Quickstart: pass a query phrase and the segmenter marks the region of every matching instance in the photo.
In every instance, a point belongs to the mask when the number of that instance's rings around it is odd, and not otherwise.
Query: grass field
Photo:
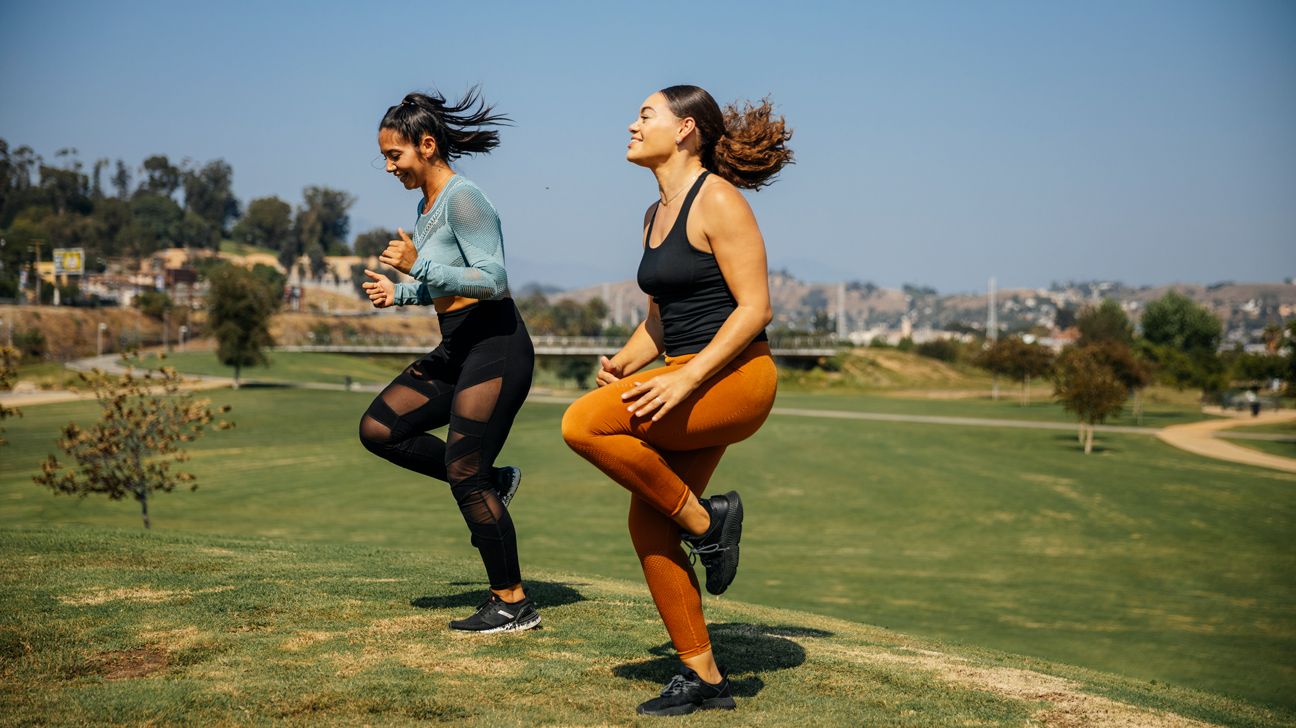
[[[789,407],[922,415],[1014,419],[1071,423],[1075,418],[1047,396],[1047,388],[1037,386],[1031,405],[1021,406],[1014,388],[1005,388],[999,401],[984,397],[963,397],[899,398],[884,390],[868,392],[846,391],[823,392],[792,385],[780,393],[779,406]],[[244,368],[242,376],[246,379],[269,382],[318,382],[342,384],[349,375],[356,384],[385,385],[413,356],[369,356],[284,352],[271,352],[269,366]],[[1193,395],[1183,396],[1170,390],[1154,390],[1151,400],[1144,408],[1142,426],[1156,427],[1204,419]],[[169,355],[166,362],[183,373],[232,377],[232,369],[219,364],[212,352],[186,352]],[[1138,425],[1130,404],[1121,417],[1111,420],[1113,424]],[[555,386],[561,383],[539,371],[536,382],[548,386]],[[894,360],[904,358],[897,352],[888,352]]]
[[[748,505],[742,573],[727,598],[832,616],[959,644],[974,645],[1189,687],[1291,709],[1296,681],[1296,559],[1290,547],[1296,528],[1295,476],[1195,458],[1144,435],[1100,434],[1094,455],[1082,456],[1069,432],[817,419],[775,415],[751,441],[731,448],[714,481],[716,488],[738,487]],[[200,490],[159,496],[151,507],[156,532],[226,534],[396,549],[418,558],[466,560],[472,555],[462,523],[445,488],[371,457],[355,440],[355,427],[371,395],[257,388],[213,393],[218,402],[232,404],[236,429],[207,436],[192,449]],[[502,460],[522,465],[527,475],[514,508],[525,568],[636,581],[640,578],[625,530],[626,494],[565,448],[557,429],[563,406],[536,402],[525,406]],[[135,503],[54,497],[29,479],[63,423],[91,418],[91,403],[27,407],[23,418],[6,422],[10,445],[0,453],[0,527],[84,525],[132,528],[140,523]],[[778,406],[806,401],[791,395]]]
[[[1274,441],[1239,439],[1227,439],[1230,443],[1275,455],[1296,458],[1296,442],[1290,441]],[[1296,423],[1289,422],[1280,424],[1255,425],[1230,428],[1229,433],[1285,435],[1296,438]]]
[[[76,527],[0,529],[7,566],[0,574],[0,725],[660,725],[660,719],[635,719],[632,706],[654,694],[676,668],[650,600],[636,584],[562,572],[535,571],[530,591],[544,605],[542,630],[484,638],[448,632],[444,622],[472,608],[485,585],[467,576],[476,565],[461,558],[364,546]],[[957,648],[861,624],[725,599],[710,606],[712,633],[730,672],[739,711],[693,715],[686,726],[855,726],[1186,725],[1185,718],[1248,726],[1281,726],[1293,716],[1195,691],[977,649]]]

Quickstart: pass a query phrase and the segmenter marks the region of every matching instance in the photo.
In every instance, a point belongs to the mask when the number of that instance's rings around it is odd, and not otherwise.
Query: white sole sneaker
[[[521,469],[515,466],[504,466],[499,469],[499,481],[505,486],[501,489],[497,489],[497,494],[502,504],[507,508],[519,488],[521,480]]]

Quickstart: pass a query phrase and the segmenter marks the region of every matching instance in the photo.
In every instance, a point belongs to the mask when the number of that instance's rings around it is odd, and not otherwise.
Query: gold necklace
[[[682,193],[687,189],[689,189],[701,174],[701,170],[687,183],[670,196],[662,199],[661,206],[667,206]]]

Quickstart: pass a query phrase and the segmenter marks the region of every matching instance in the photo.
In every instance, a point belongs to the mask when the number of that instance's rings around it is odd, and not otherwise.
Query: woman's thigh
[[[650,415],[637,417],[629,409],[634,400],[623,400],[622,396],[637,384],[680,369],[670,365],[632,375],[588,393],[574,403],[567,416],[573,418],[572,426],[578,426],[594,435],[624,434],[631,435],[659,449],[685,451],[733,444],[753,434],[767,417],[773,401],[773,371],[771,362],[766,373],[764,363],[749,363],[742,367],[727,366],[701,386],[660,420],[653,422]]]

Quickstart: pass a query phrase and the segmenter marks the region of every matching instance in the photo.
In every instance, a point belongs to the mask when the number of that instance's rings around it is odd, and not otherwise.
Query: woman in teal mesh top
[[[441,95],[409,94],[398,105],[390,107],[380,123],[378,141],[388,170],[409,190],[422,190],[413,239],[402,230],[380,257],[380,261],[414,278],[414,283],[398,283],[367,269],[365,288],[373,306],[434,305],[443,341],[432,351],[407,367],[372,403],[360,421],[360,440],[368,450],[402,467],[449,483],[490,580],[490,595],[472,616],[449,623],[453,630],[496,633],[538,627],[541,618],[522,588],[514,525],[507,507],[521,479],[516,467],[495,468],[494,463],[530,387],[534,363],[532,342],[509,292],[500,222],[495,208],[476,185],[456,173],[449,164],[460,155],[486,153],[498,146],[498,132],[487,128],[509,122],[493,111],[473,88],[456,105],[449,105]],[[446,441],[433,436],[429,431],[448,424]]]

